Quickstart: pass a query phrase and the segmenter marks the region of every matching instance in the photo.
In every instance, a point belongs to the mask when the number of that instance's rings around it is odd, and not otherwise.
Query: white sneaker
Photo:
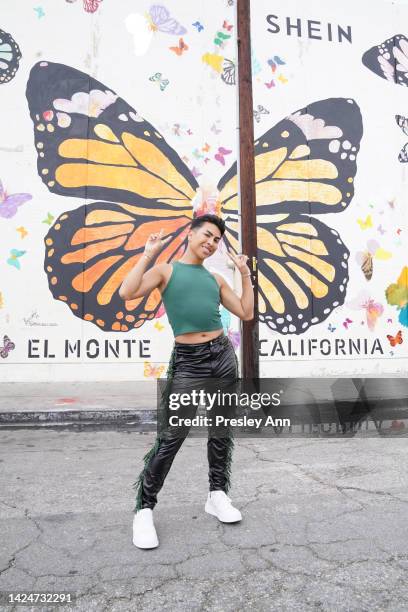
[[[149,549],[158,547],[159,543],[153,520],[153,512],[149,507],[138,511],[135,515],[133,521],[133,544],[137,547],[143,549]]]
[[[218,490],[209,492],[206,504],[205,505],[205,512],[217,517],[221,522],[228,523],[234,523],[242,520],[242,516],[239,510],[232,506],[231,499],[226,495],[224,491]]]

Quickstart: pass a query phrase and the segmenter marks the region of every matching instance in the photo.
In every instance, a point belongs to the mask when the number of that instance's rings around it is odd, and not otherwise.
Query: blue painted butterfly
[[[46,252],[44,266],[54,298],[65,302],[75,315],[108,331],[126,331],[154,318],[162,302],[158,289],[144,297],[124,302],[117,293],[123,279],[142,255],[147,236],[162,228],[171,239],[156,258],[155,263],[180,259],[186,247],[189,225],[194,215],[192,203],[199,186],[191,172],[158,131],[113,91],[88,75],[65,65],[42,62],[32,68],[27,87],[27,96],[34,129],[39,175],[52,193],[95,201],[59,215],[45,238]],[[255,143],[259,279],[259,320],[280,333],[303,333],[309,326],[326,319],[332,310],[344,302],[348,275],[348,251],[337,232],[314,218],[314,214],[342,212],[353,198],[357,155],[362,132],[361,114],[355,101],[338,98],[315,102],[282,120]],[[234,163],[220,181],[212,212],[225,218],[227,229],[224,237],[228,248],[239,252],[238,165]]]
[[[19,61],[22,57],[21,52],[19,47],[10,34],[0,29],[0,84],[6,83],[13,79],[19,67]]]

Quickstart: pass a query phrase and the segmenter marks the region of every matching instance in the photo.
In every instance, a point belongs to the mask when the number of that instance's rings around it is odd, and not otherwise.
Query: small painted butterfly
[[[151,378],[160,378],[164,371],[166,367],[165,365],[155,366],[150,363],[151,362],[145,361],[144,364],[144,377]]]
[[[400,115],[396,115],[396,120],[398,125],[402,130],[404,134],[408,136],[408,118]],[[408,142],[401,150],[398,158],[401,163],[407,163],[408,161]],[[407,71],[408,69],[408,63],[407,65]]]
[[[387,335],[387,338],[391,346],[394,347],[398,344],[402,344],[403,342],[402,332],[400,329],[397,334],[395,336],[389,335]]]
[[[183,38],[180,38],[179,40],[179,44],[177,47],[173,46],[168,48],[177,54],[175,55],[181,56],[183,52],[188,50],[189,49],[188,45],[184,42]]]
[[[225,149],[224,147],[220,147],[219,146],[218,151],[214,156],[214,158],[218,161],[224,166],[225,166],[225,161],[224,156],[228,155],[233,151],[231,150]]]
[[[4,190],[2,182],[0,180],[0,217],[7,218],[12,218],[18,212],[18,208],[26,202],[32,199],[32,195],[25,193],[20,193],[12,194],[8,195],[6,191]]]
[[[15,345],[6,334],[3,337],[3,346],[0,346],[0,357],[5,358],[7,358],[10,351],[15,349]]]
[[[271,68],[273,73],[274,72],[275,72],[277,68],[278,65],[285,65],[285,61],[283,60],[278,56],[274,56],[274,58],[273,59],[269,59],[267,63]]]
[[[368,215],[365,220],[363,219],[357,219],[357,223],[359,224],[361,230],[363,230],[363,231],[373,227],[373,224],[371,215]]]
[[[21,269],[21,264],[20,266],[19,258],[24,255],[27,251],[22,251],[15,249],[11,249],[10,253],[10,257],[7,259],[7,263],[12,266],[19,270]]]
[[[270,114],[268,110],[263,106],[262,105],[258,105],[257,107],[258,108],[253,110],[253,114],[256,122],[259,123],[261,119],[261,115],[263,115]]]
[[[162,74],[163,73],[154,73],[156,74],[150,77],[149,76],[149,80],[153,82],[158,82],[160,86],[160,91],[164,91],[169,84],[169,80],[167,79],[163,79]]]

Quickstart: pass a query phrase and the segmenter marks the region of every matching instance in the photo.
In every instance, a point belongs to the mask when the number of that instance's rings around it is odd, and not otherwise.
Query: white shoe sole
[[[216,512],[208,502],[206,502],[205,507],[205,512],[211,515],[217,517],[220,522],[227,523],[236,523],[241,521],[242,519],[241,514],[239,518],[231,519],[224,519],[220,518]]]
[[[140,549],[144,549],[145,550],[157,548],[159,546],[159,542],[157,540],[157,543],[136,543],[134,539],[133,542],[134,546]]]

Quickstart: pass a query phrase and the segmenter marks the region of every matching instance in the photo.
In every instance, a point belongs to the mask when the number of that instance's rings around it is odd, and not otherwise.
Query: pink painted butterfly
[[[382,315],[384,311],[384,307],[381,303],[377,302],[373,299],[369,299],[362,305],[366,312],[366,316],[367,324],[368,328],[372,331],[374,331],[378,318]]]
[[[97,11],[102,0],[83,0],[83,7],[85,11],[89,13],[93,13]]]
[[[229,150],[223,147],[218,147],[218,151],[217,152],[214,156],[214,158],[218,161],[224,166],[225,166],[225,156],[231,154],[232,150]]]
[[[15,349],[15,345],[6,334],[3,337],[3,346],[0,346],[0,357],[5,358],[7,358],[10,351]]]

